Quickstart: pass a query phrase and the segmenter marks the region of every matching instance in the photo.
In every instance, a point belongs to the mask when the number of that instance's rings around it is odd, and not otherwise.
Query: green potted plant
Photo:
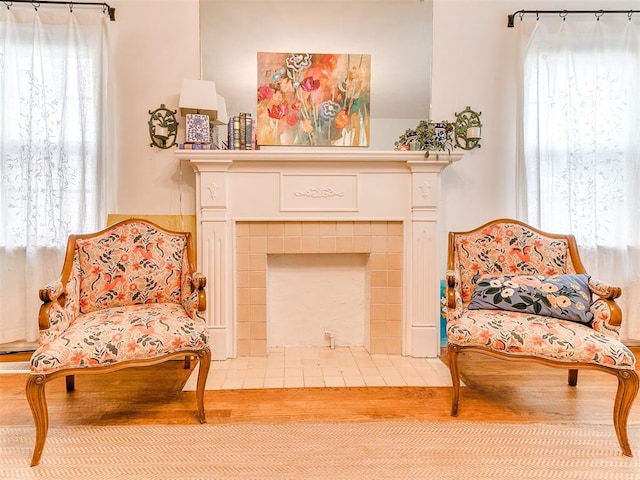
[[[445,151],[449,153],[454,148],[452,136],[454,124],[447,121],[437,122],[422,120],[418,124],[414,129],[407,129],[398,139],[394,144],[396,150],[406,151],[407,150],[421,150],[425,151],[425,157],[429,156],[430,152],[435,151]]]

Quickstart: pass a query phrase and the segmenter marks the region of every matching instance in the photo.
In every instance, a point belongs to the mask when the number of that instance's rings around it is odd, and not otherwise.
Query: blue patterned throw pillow
[[[478,276],[468,309],[490,309],[505,310],[547,316],[584,323],[590,323],[593,319],[593,315],[589,310],[591,303],[591,295],[588,284],[590,275],[582,274],[568,274],[552,276],[532,275],[518,275],[493,277],[485,276]]]

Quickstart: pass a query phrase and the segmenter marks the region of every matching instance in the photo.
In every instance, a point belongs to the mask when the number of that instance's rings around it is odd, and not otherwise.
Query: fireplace
[[[196,188],[198,269],[207,276],[207,316],[214,359],[267,355],[269,347],[282,342],[307,342],[289,332],[274,332],[274,328],[299,328],[315,332],[313,341],[340,342],[355,332],[364,332],[361,342],[370,352],[428,357],[438,356],[439,346],[439,269],[438,213],[440,174],[445,167],[461,158],[460,154],[424,157],[422,152],[379,152],[357,149],[324,151],[307,149],[303,151],[284,150],[234,151],[176,151],[176,157],[191,164],[196,173]],[[297,261],[302,261],[305,275],[313,279],[309,266],[319,266],[324,275],[332,275],[330,266],[353,262],[352,273],[345,275],[341,268],[334,268],[336,277],[328,283],[311,280],[318,296],[326,299],[326,306],[341,304],[351,297],[363,305],[359,311],[354,304],[327,315],[342,317],[333,319],[312,314],[318,305],[302,291],[288,300],[287,293],[269,290],[283,283],[276,274],[283,268],[295,269]],[[298,315],[289,325],[277,315]],[[336,291],[333,283],[347,277],[346,283]],[[340,291],[353,286],[357,289],[350,295]],[[280,286],[281,289],[296,291],[294,287]],[[347,343],[359,342],[350,337]],[[328,338],[318,339],[325,332]]]
[[[270,270],[269,257],[307,257],[306,270],[297,274],[302,281],[313,265],[326,266],[322,275],[343,271],[342,277],[349,279],[349,272],[337,267],[346,265],[339,257],[351,257],[356,264],[359,257],[365,272],[363,282],[367,286],[361,301],[354,292],[353,299],[356,303],[364,302],[362,315],[355,313],[357,305],[350,309],[345,308],[344,318],[337,322],[322,319],[324,315],[331,315],[333,304],[345,302],[345,298],[326,282],[312,281],[306,287],[321,289],[308,296],[309,308],[299,304],[306,292],[302,291],[295,295],[279,292],[281,297],[285,297],[281,303],[290,303],[280,310],[280,315],[296,315],[290,321],[309,322],[302,327],[308,330],[333,332],[339,327],[350,330],[348,323],[355,324],[353,328],[361,327],[369,333],[356,344],[366,346],[371,353],[402,354],[402,323],[403,226],[401,222],[361,221],[275,221],[270,222],[236,222],[237,346],[237,355],[266,355],[268,345],[276,345],[266,335],[270,323],[287,324],[274,316],[268,305],[268,277]],[[343,291],[349,288],[348,283],[359,284],[356,278],[339,286]],[[289,344],[276,346],[304,346],[290,337]],[[323,312],[318,312],[314,300],[322,303]],[[290,275],[296,275],[295,268],[289,265]],[[351,268],[351,274],[356,277],[357,268]],[[339,281],[340,275],[333,275],[333,282]],[[334,340],[343,345],[339,334]]]

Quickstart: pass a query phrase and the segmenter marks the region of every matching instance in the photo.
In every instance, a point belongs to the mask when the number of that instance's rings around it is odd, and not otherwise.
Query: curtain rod
[[[25,0],[3,0],[3,2],[9,10],[13,3],[25,3],[32,4],[36,10],[41,5],[53,4],[60,5],[68,5],[71,11],[72,11],[74,5],[87,6],[102,6],[105,12],[108,12],[110,21],[115,21],[115,8],[110,6],[106,3],[96,2],[87,2],[81,1],[77,2],[71,1],[43,0],[39,1]]]
[[[557,14],[563,18],[570,14],[594,14],[598,18],[605,14],[619,14],[623,13],[627,14],[630,20],[633,13],[640,13],[640,10],[604,10],[599,10],[520,10],[508,15],[508,22],[507,27],[511,28],[514,27],[514,20],[516,15],[520,15],[520,19],[526,14],[536,14],[537,17],[540,14]]]

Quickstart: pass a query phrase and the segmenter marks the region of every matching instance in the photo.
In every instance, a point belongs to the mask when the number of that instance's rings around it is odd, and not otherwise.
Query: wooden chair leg
[[[638,375],[634,370],[617,370],[618,386],[614,407],[614,425],[617,437],[624,456],[633,456],[629,442],[627,432],[627,423],[629,414],[634,400],[638,392],[640,385]]]
[[[68,375],[65,377],[66,387],[66,391],[69,392],[73,392],[75,389],[75,375]]]
[[[452,381],[452,397],[451,416],[458,416],[458,407],[460,392],[460,382],[457,359],[458,361],[458,347],[450,343],[447,348],[448,365]]]
[[[578,375],[578,369],[570,369],[568,372],[568,385],[571,386],[575,386],[577,385]]]
[[[207,346],[199,352],[199,368],[196,391],[197,412],[199,423],[206,423],[206,419],[204,405],[204,396],[207,379],[211,363],[211,352],[209,347]]]
[[[31,375],[28,380],[26,386],[26,394],[33,416],[36,429],[36,440],[31,462],[31,466],[35,466],[39,464],[46,440],[48,429],[48,412],[45,391],[46,376],[41,375]]]

